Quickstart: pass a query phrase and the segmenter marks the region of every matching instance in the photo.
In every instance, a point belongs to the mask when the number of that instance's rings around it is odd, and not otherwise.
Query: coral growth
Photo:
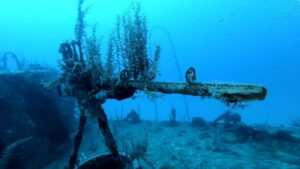
[[[115,72],[114,57],[114,53],[113,44],[112,37],[109,41],[108,45],[107,54],[107,59],[105,65],[105,72],[104,77],[106,78],[113,77],[113,76]]]
[[[77,22],[75,28],[75,41],[62,43],[59,50],[63,56],[63,60],[61,62],[61,68],[63,69],[63,73],[58,83],[65,81],[73,81],[72,83],[81,81],[85,81],[85,86],[72,86],[75,88],[71,92],[85,88],[87,85],[94,86],[100,83],[113,83],[106,87],[113,87],[118,77],[120,81],[127,81],[131,79],[139,81],[150,81],[154,79],[158,71],[158,60],[159,62],[161,48],[157,46],[152,60],[148,54],[147,47],[148,43],[147,39],[148,34],[145,15],[144,17],[141,13],[141,8],[139,3],[133,6],[131,10],[123,15],[122,17],[118,17],[115,30],[114,30],[109,38],[106,55],[106,60],[105,64],[102,63],[101,56],[100,42],[96,36],[96,28],[94,25],[91,37],[86,37],[85,24],[85,18],[87,10],[83,10],[84,0],[78,0],[77,14]],[[87,62],[83,56],[83,51],[85,52]],[[84,80],[80,77],[84,74]],[[67,87],[72,88],[70,84]]]
[[[92,34],[91,36],[86,38],[85,45],[87,60],[87,65],[88,69],[93,70],[92,73],[92,78],[95,80],[100,77],[103,73],[104,70],[103,65],[101,59],[100,40],[97,38],[96,33],[96,25],[93,26]]]
[[[141,137],[140,133],[138,137],[130,134],[127,135],[121,137],[121,144],[124,152],[126,156],[128,156],[131,161],[133,162],[134,168],[148,168],[153,169],[155,168],[152,162],[148,159],[147,154],[149,143],[149,139],[147,135]],[[143,123],[140,123],[136,125],[140,125]]]
[[[82,10],[83,6],[84,0],[78,0],[77,17],[77,22],[75,28],[75,34],[76,42],[81,60],[83,60],[82,45],[87,55],[87,61],[89,68],[92,72],[94,77],[104,76],[105,79],[118,75],[124,70],[128,73],[128,79],[140,80],[142,81],[153,80],[157,74],[161,48],[157,45],[153,59],[149,58],[147,46],[148,42],[148,31],[146,21],[146,17],[141,14],[141,7],[139,3],[133,5],[132,10],[118,17],[115,28],[108,42],[106,64],[102,67],[100,48],[100,44],[96,37],[96,32],[94,26],[92,36],[88,38],[86,37],[85,26],[85,18],[87,10]],[[74,44],[69,51],[73,50],[74,56],[76,53]]]
[[[161,50],[159,46],[156,47],[154,58],[150,59],[147,48],[148,42],[148,31],[146,22],[146,18],[141,13],[141,7],[139,3],[138,3],[133,6],[133,10],[118,17],[115,30],[111,36],[113,50],[115,51],[114,55],[116,64],[120,70],[125,69],[129,71],[130,77],[136,80],[153,80],[157,72],[157,68]]]
[[[76,24],[74,29],[75,33],[75,37],[76,41],[72,42],[73,52],[75,60],[78,58],[77,53],[75,47],[77,44],[79,53],[80,61],[82,64],[82,66],[85,66],[85,64],[83,56],[83,51],[82,47],[83,45],[83,41],[86,35],[85,28],[85,21],[84,21],[86,14],[88,10],[88,8],[84,9],[82,9],[84,4],[85,0],[78,0],[77,11],[77,17]]]
[[[216,124],[222,121],[224,123],[224,127],[230,127],[234,126],[239,123],[242,122],[242,119],[240,115],[239,114],[228,110],[227,112],[226,110],[226,112],[222,114],[213,121],[214,124]]]
[[[85,0],[78,0],[77,11],[77,21],[75,27],[75,37],[78,43],[82,42],[85,35],[86,34],[85,29],[85,24],[84,20],[86,15],[87,9],[83,10],[82,7],[84,3]]]

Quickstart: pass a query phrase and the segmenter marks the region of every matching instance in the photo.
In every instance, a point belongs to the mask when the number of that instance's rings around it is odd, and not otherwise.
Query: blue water
[[[263,101],[251,102],[245,110],[235,110],[240,112],[245,122],[252,123],[289,124],[291,118],[300,118],[300,79],[299,75],[300,65],[300,0],[294,0],[169,0],[143,0],[141,3],[143,12],[146,16],[150,32],[149,43],[149,53],[153,53],[153,44],[160,44],[162,48],[162,58],[160,64],[160,75],[157,81],[179,81],[180,77],[176,68],[172,42],[183,74],[188,67],[193,66],[197,69],[198,81],[203,82],[229,82],[247,84],[256,84],[264,86],[268,89],[267,98]],[[74,27],[76,19],[76,0],[46,0],[42,1],[36,0],[11,0],[0,2],[0,54],[9,51],[13,51],[31,61],[36,61],[58,67],[57,61],[61,58],[58,52],[59,44],[64,41],[74,39]],[[94,23],[98,23],[98,36],[102,38],[102,53],[105,53],[107,39],[114,25],[117,14],[122,14],[130,5],[132,1],[122,0],[99,0],[87,1],[87,6],[92,5],[87,17],[88,32]],[[154,119],[154,103],[142,95],[138,99],[119,102],[109,101],[104,105],[110,117],[114,117],[116,112],[127,112],[132,108],[139,109],[143,118]],[[201,116],[209,120],[228,109],[222,102],[209,99],[201,99],[197,97],[187,97],[188,105],[192,116]],[[174,95],[172,96],[165,96],[157,101],[159,116],[160,120],[168,119],[172,106],[177,109],[179,120],[183,119],[185,110],[184,100],[182,96]],[[167,30],[171,37],[172,43],[165,32],[154,27],[162,27]]]

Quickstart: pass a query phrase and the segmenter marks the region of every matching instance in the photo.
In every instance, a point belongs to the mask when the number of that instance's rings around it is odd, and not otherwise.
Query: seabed
[[[241,141],[237,134],[226,130],[220,125],[215,126],[207,124],[207,126],[194,126],[189,123],[178,123],[174,126],[169,124],[169,122],[158,122],[144,121],[138,124],[132,124],[120,121],[110,121],[111,127],[121,153],[127,154],[139,148],[145,151],[136,153],[142,153],[140,160],[134,160],[135,168],[140,167],[146,169],[150,169],[154,168],[159,169],[271,169],[299,169],[300,165],[300,146],[299,142],[292,142],[281,140],[274,140],[266,138],[261,140],[252,140],[250,137],[246,140]],[[96,125],[96,120],[90,119],[90,123],[87,126],[79,155],[80,161],[83,162],[91,158],[100,154],[107,154],[108,150],[103,143],[104,139]],[[55,162],[44,169],[55,169],[67,160],[68,156]],[[269,126],[257,126],[255,128],[268,131],[271,133],[283,129]],[[293,128],[283,128],[286,130],[294,133],[294,136],[299,138],[300,134],[300,130]]]

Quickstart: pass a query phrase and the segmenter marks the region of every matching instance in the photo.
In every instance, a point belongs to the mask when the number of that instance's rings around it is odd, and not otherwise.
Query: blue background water
[[[188,67],[193,66],[197,69],[199,82],[229,82],[259,84],[268,87],[268,94],[266,100],[252,103],[244,110],[238,110],[242,115],[245,122],[254,123],[288,124],[291,118],[300,117],[300,79],[299,75],[300,65],[300,0],[177,0],[143,0],[141,2],[144,14],[148,17],[148,24],[150,31],[150,54],[154,44],[160,44],[162,48],[162,56],[160,66],[161,77],[157,80],[172,81],[179,81],[179,75],[176,68],[172,47],[167,35],[160,29],[154,29],[159,26],[167,29],[172,38],[178,59],[183,73]],[[60,57],[58,47],[61,42],[73,39],[73,32],[76,19],[76,0],[25,0],[0,1],[0,54],[9,51],[15,51],[29,60],[45,63],[57,67],[57,61]],[[132,1],[122,0],[87,0],[87,4],[93,5],[86,19],[89,26],[98,23],[98,33],[102,38],[102,49],[104,54],[108,36],[114,25],[116,17],[130,7]],[[142,95],[138,99],[119,102],[109,101],[104,105],[110,117],[114,117],[117,112],[125,114],[132,108],[139,109],[143,118],[154,119],[154,103]],[[209,99],[201,99],[197,97],[187,97],[191,116],[201,116],[210,120],[227,109],[222,102]],[[173,95],[157,100],[159,119],[168,119],[169,113],[172,106],[177,109],[179,120],[183,119],[185,110],[183,96]],[[87,31],[92,28],[88,26]]]

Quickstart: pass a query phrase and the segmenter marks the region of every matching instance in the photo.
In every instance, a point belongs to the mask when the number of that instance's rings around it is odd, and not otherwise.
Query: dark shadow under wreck
[[[26,64],[19,61],[17,55],[11,52],[4,53],[0,67],[2,68],[0,71],[0,121],[0,169],[18,169],[39,168],[60,157],[63,151],[63,147],[67,147],[66,143],[70,144],[69,136],[73,130],[75,120],[73,114],[74,101],[64,99],[58,96],[55,89],[48,89],[45,82],[53,80],[57,77],[58,73],[54,69],[38,64]],[[17,70],[12,70],[7,66],[7,62],[11,63],[8,56],[12,56],[12,63],[16,65]]]

